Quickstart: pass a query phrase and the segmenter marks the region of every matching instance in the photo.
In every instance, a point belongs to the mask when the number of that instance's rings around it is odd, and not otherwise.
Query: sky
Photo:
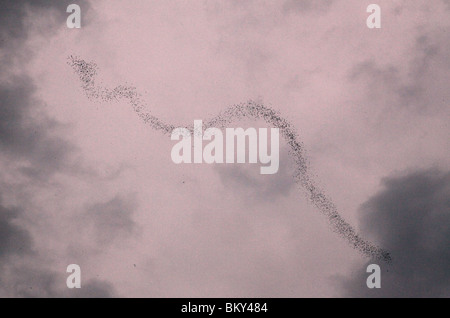
[[[380,0],[382,29],[369,29],[366,25],[368,2],[353,0],[282,0],[272,1],[202,0],[188,1],[98,0],[94,1],[2,0],[0,8],[0,297],[450,297],[450,150],[449,136],[450,2],[446,0]],[[70,62],[70,56],[96,65],[95,86],[100,88],[133,87],[145,112],[175,126],[192,125],[195,120],[208,120],[230,106],[253,101],[277,111],[294,126],[304,150],[310,176],[358,235],[391,254],[391,263],[363,255],[338,235],[295,178],[296,166],[287,142],[280,141],[280,169],[275,175],[261,175],[257,164],[173,164],[170,155],[174,142],[140,118],[127,98],[105,99],[89,96]],[[81,267],[82,289],[67,289],[67,265],[76,263]],[[81,29],[68,29],[66,7],[75,2],[81,7]],[[366,267],[371,264],[381,265],[381,289],[368,289]],[[266,122],[249,118],[228,123],[230,127],[269,127]]]

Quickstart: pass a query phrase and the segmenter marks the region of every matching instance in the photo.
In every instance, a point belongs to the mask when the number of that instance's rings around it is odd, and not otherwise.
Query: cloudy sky
[[[382,29],[369,29],[366,25],[368,2],[357,0],[282,0],[275,1],[201,0],[190,1],[98,0],[4,0],[0,2],[0,282],[0,297],[450,297],[450,58],[450,2],[446,0],[377,0],[382,10]],[[294,125],[304,146],[311,175],[335,205],[340,215],[365,239],[390,252],[393,260],[390,264],[362,255],[331,229],[326,218],[308,199],[305,191],[294,182],[295,167],[286,142],[280,142],[280,171],[274,175],[259,175],[259,165],[175,165],[169,156],[174,142],[142,121],[125,99],[104,101],[86,97],[79,77],[68,64],[69,55],[97,64],[96,84],[111,89],[122,84],[135,87],[146,110],[167,123],[192,125],[195,119],[207,120],[227,107],[252,100],[277,110]],[[366,287],[367,265],[376,263],[382,267],[382,289],[371,290]],[[82,272],[82,289],[70,291],[66,286],[68,264],[79,264]],[[79,3],[83,21],[80,29],[67,29],[67,5]],[[264,122],[248,120],[232,123],[230,127],[266,127]]]

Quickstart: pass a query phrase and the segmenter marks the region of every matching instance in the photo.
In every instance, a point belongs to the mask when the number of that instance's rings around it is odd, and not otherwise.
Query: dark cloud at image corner
[[[30,175],[43,176],[61,168],[66,157],[73,149],[63,138],[50,136],[52,131],[60,125],[51,118],[35,118],[33,111],[39,110],[43,103],[34,96],[36,89],[34,81],[27,73],[25,65],[33,58],[32,52],[27,47],[26,42],[32,31],[25,21],[28,15],[34,11],[40,14],[44,11],[53,16],[55,23],[59,21],[64,28],[67,15],[66,9],[69,4],[75,3],[83,6],[83,13],[89,12],[88,2],[81,0],[63,0],[59,1],[45,0],[2,0],[0,4],[0,62],[2,66],[2,71],[0,77],[0,147],[1,155],[6,156],[11,160],[19,158],[24,159],[31,164],[22,171]],[[55,34],[59,28],[53,24],[50,28],[48,24],[42,26],[48,36]]]
[[[66,10],[68,5],[73,4],[77,4],[83,7],[83,13],[87,13],[89,8],[89,3],[84,0],[6,0],[2,0],[0,3],[0,12],[1,16],[0,23],[0,47],[8,46],[8,40],[26,38],[28,31],[26,27],[24,19],[29,11],[37,10],[39,14],[39,10],[53,10],[53,14],[55,14],[55,21],[60,21],[64,27],[67,16]],[[87,22],[86,21],[83,16],[83,23]]]
[[[393,261],[392,265],[380,264],[382,269],[381,278],[381,289],[368,289],[366,285],[367,274],[365,270],[372,261],[361,267],[349,277],[342,279],[342,286],[346,296],[353,297],[450,297],[450,173],[434,170],[429,170],[414,172],[401,176],[390,177],[383,180],[383,189],[364,204],[361,208],[361,225],[363,232],[379,242],[385,248],[392,253]]]

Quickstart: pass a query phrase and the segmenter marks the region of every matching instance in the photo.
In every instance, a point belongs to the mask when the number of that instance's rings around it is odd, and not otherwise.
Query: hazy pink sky
[[[29,36],[21,45],[19,63],[9,66],[8,74],[27,74],[36,86],[33,97],[41,101],[29,114],[38,123],[42,115],[56,122],[49,131],[72,145],[64,160],[66,167],[40,178],[22,173],[28,161],[1,157],[2,171],[3,205],[23,207],[25,212],[16,221],[30,234],[37,255],[19,257],[9,268],[20,266],[55,272],[54,289],[65,290],[66,265],[74,263],[81,265],[83,281],[104,281],[115,295],[129,297],[319,297],[344,296],[341,281],[355,277],[357,271],[364,271],[367,260],[329,229],[326,220],[295,185],[291,176],[293,167],[285,144],[281,143],[280,171],[275,175],[259,175],[259,165],[175,165],[169,156],[174,142],[144,124],[125,101],[103,103],[87,100],[75,73],[67,64],[67,56],[74,55],[99,65],[98,84],[110,88],[123,84],[135,85],[152,114],[170,123],[192,124],[195,119],[208,119],[230,105],[254,99],[279,110],[297,129],[307,151],[309,163],[318,183],[333,200],[342,216],[363,235],[382,245],[383,240],[371,235],[361,223],[360,206],[382,189],[382,178],[432,168],[449,171],[449,62],[450,54],[448,1],[376,1],[382,7],[382,29],[373,30],[366,27],[368,2],[352,0],[216,1],[140,1],[96,0],[81,3],[82,29],[68,29],[54,9],[28,13],[25,26]],[[14,296],[17,289],[2,289],[1,296]],[[260,122],[246,121],[235,125],[260,127]],[[11,273],[8,284],[17,286]]]

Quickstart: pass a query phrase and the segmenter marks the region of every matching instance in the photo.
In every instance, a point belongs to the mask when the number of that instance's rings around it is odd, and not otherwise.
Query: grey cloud
[[[122,239],[132,234],[136,228],[136,225],[132,217],[137,205],[133,198],[126,198],[117,196],[109,201],[95,204],[89,206],[81,221],[80,226],[85,228],[87,223],[93,225],[93,234],[97,243],[101,246],[105,246],[111,243],[116,239]]]
[[[51,12],[57,16],[56,21],[60,20],[63,26],[65,25],[66,9],[69,4],[76,3],[81,5],[85,14],[89,8],[88,2],[68,0],[57,1],[45,0],[0,1],[0,10],[2,17],[0,21],[0,48],[2,48],[1,64],[3,65],[2,76],[0,82],[0,147],[1,153],[13,162],[18,159],[26,160],[26,165],[19,171],[32,178],[42,178],[63,167],[70,152],[74,150],[73,146],[61,138],[55,135],[55,131],[62,126],[55,121],[42,115],[38,120],[37,115],[42,103],[34,96],[35,88],[33,81],[28,75],[24,74],[17,75],[16,65],[23,64],[33,56],[24,56],[26,51],[28,55],[33,53],[26,50],[25,43],[30,30],[26,26],[24,22],[27,13],[35,10],[37,14],[42,14],[42,10],[55,9]],[[59,28],[55,24],[44,25],[47,36],[54,34]]]
[[[443,0],[443,1],[447,8],[447,10],[450,10],[450,0]]]
[[[29,176],[38,177],[52,173],[65,165],[67,157],[74,149],[72,145],[61,138],[54,135],[54,130],[58,129],[60,125],[50,118],[46,118],[36,119],[31,112],[33,108],[37,108],[40,102],[33,97],[34,87],[30,79],[25,76],[13,78],[9,83],[5,83],[0,86],[0,149],[4,155],[12,159],[22,158],[28,164],[22,168],[22,172]]]
[[[20,213],[18,209],[12,208],[7,208],[0,205],[0,261],[10,255],[21,255],[30,252],[32,244],[31,238],[29,234],[26,230],[15,224],[14,225],[14,220],[18,217]]]
[[[291,12],[298,13],[319,12],[323,12],[328,11],[332,4],[333,4],[334,0],[288,0],[284,2],[283,8],[284,12],[289,13],[293,13]]]
[[[438,71],[449,67],[450,43],[447,36],[441,31],[423,32],[415,37],[415,41],[411,44],[410,55],[406,57],[405,63],[398,65],[380,65],[369,59],[354,66],[349,75],[350,81],[357,83],[365,83],[367,91],[367,99],[369,103],[381,103],[380,107],[384,107],[413,110],[420,113],[437,111],[447,107],[444,95],[448,80],[447,75],[436,76]],[[440,96],[436,97],[434,92],[439,92]]]
[[[252,164],[250,167],[254,169],[249,169],[249,164],[245,165],[232,165],[224,167],[218,166],[216,169],[224,186],[230,189],[240,197],[242,197],[245,192],[245,198],[253,203],[256,202],[265,202],[274,200],[283,197],[288,196],[291,190],[296,186],[292,176],[293,174],[288,163],[290,159],[286,152],[287,151],[280,151],[280,164],[279,171],[273,175],[260,175],[260,164]]]
[[[116,291],[110,282],[99,280],[89,280],[82,284],[82,289],[69,290],[65,285],[66,277],[64,272],[56,272],[48,267],[41,252],[34,245],[31,236],[27,230],[13,223],[21,214],[21,210],[17,208],[7,208],[0,205],[0,297],[53,298],[57,297],[82,298],[100,298],[117,297]],[[87,229],[91,223],[94,229],[94,236],[98,247],[103,247],[132,233],[135,228],[135,223],[130,217],[135,208],[134,200],[117,197],[105,203],[91,205],[87,212],[86,217],[80,225],[81,231]],[[20,258],[9,258],[16,255]]]
[[[8,277],[5,277],[2,286],[5,290],[6,295],[9,297],[34,298],[42,297],[41,298],[55,297],[58,293],[57,284],[58,286],[58,278],[56,274],[50,271],[36,267],[20,266],[22,267],[15,266],[15,268],[7,272]]]
[[[92,279],[85,282],[81,281],[81,289],[69,289],[66,285],[66,276],[62,274],[36,266],[21,266],[7,273],[13,277],[6,278],[1,287],[7,289],[4,294],[9,297],[32,298],[108,298],[117,297],[117,294],[113,286],[107,281]]]
[[[9,174],[17,176],[17,180],[21,180],[22,175],[26,177],[24,187],[37,184],[42,185],[42,180],[46,181],[57,171],[69,171],[70,158],[76,148],[59,135],[64,128],[61,124],[43,114],[41,110],[43,102],[35,96],[36,90],[33,80],[24,72],[19,72],[27,62],[33,58],[33,52],[27,49],[27,41],[30,31],[24,21],[28,13],[40,15],[51,10],[51,23],[42,25],[40,30],[33,30],[50,37],[64,26],[67,16],[66,9],[69,4],[76,3],[82,7],[84,26],[88,23],[87,15],[89,3],[83,0],[12,0],[8,1],[0,1],[0,48],[2,52],[0,59],[2,70],[0,80],[0,157],[11,164]],[[88,281],[82,289],[71,294],[66,287],[64,274],[51,271],[43,260],[44,256],[34,245],[30,232],[18,225],[26,212],[23,207],[10,208],[0,205],[0,265],[2,270],[0,277],[0,296],[17,297],[110,297],[116,293],[109,283],[101,281]],[[126,219],[122,219],[110,208],[109,218],[103,226],[98,219],[94,220],[101,231],[112,227],[114,222],[126,229],[130,227]],[[6,178],[1,184],[8,186]],[[15,166],[20,161],[20,165]]]
[[[34,10],[45,9],[56,9],[54,11],[57,15],[57,20],[64,24],[67,16],[66,10],[67,6],[73,3],[81,6],[84,11],[89,10],[89,5],[87,1],[81,0],[57,0],[59,1],[51,0],[4,0],[0,2],[0,10],[2,17],[0,20],[0,47],[7,46],[9,41],[13,39],[17,39],[26,38],[28,30],[25,28],[24,21],[26,14],[26,9]]]
[[[68,15],[66,11],[68,5],[73,3],[78,4],[82,7],[83,13],[82,17],[84,26],[89,23],[89,12],[90,6],[88,1],[84,0],[60,0],[56,1],[52,0],[4,0],[0,2],[0,12],[1,16],[0,23],[0,47],[2,51],[0,58],[0,62],[3,68],[1,75],[7,77],[9,74],[10,67],[15,66],[20,67],[32,58],[32,52],[25,49],[24,44],[28,37],[31,30],[27,28],[25,21],[28,14],[42,15],[44,11],[52,10],[52,16],[56,18],[46,25],[34,25],[34,28],[40,27],[39,32],[47,37],[50,37],[64,26]],[[57,25],[58,22],[62,25]]]
[[[74,289],[67,292],[67,297],[76,298],[111,298],[118,297],[114,288],[109,282],[100,280],[92,279],[87,282],[86,284],[82,284],[81,289]]]
[[[85,283],[82,282],[82,289],[70,290],[65,286],[66,277],[65,273],[52,270],[48,268],[48,264],[44,261],[45,256],[37,249],[28,230],[15,223],[24,214],[23,207],[7,207],[0,204],[0,297],[52,298],[59,297],[82,298],[99,298],[116,297],[116,293],[111,283],[99,280],[89,280]],[[134,207],[132,201],[121,200],[117,198],[103,204],[99,204],[92,207],[92,218],[102,243],[108,239],[112,241],[117,237],[121,237],[134,229],[134,223],[128,218],[127,214]]]
[[[392,253],[394,261],[392,265],[382,265],[382,289],[369,290],[366,286],[367,275],[365,270],[369,263],[361,267],[355,276],[343,281],[344,290],[347,296],[360,297],[450,297],[450,173],[445,173],[435,170],[430,170],[411,173],[405,176],[388,178],[384,180],[384,189],[363,205],[361,210],[362,216],[361,220],[363,232],[371,236]]]

